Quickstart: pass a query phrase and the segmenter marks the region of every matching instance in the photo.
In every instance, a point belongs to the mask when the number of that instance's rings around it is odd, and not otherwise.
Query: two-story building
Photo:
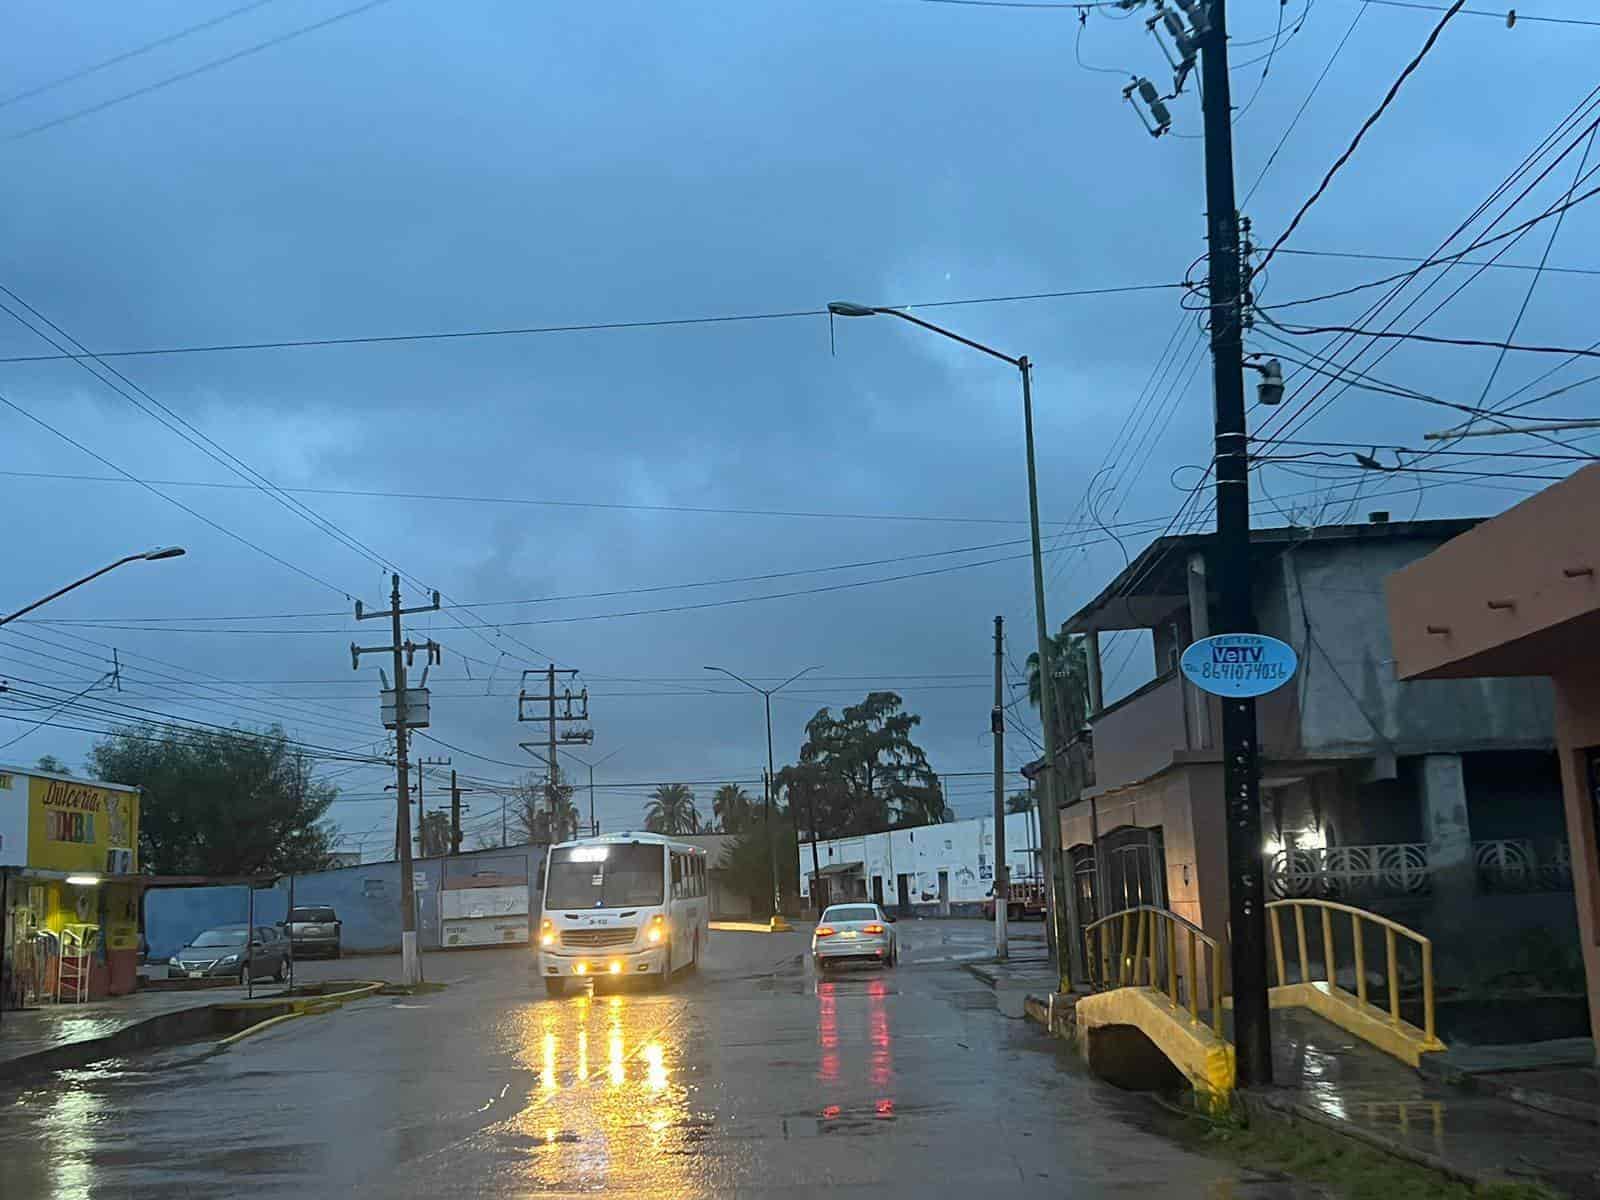
[[[1377,513],[1368,524],[1255,530],[1251,542],[1257,629],[1294,645],[1301,665],[1292,683],[1258,701],[1264,844],[1271,893],[1336,897],[1392,915],[1436,938],[1444,975],[1461,983],[1516,969],[1516,938],[1494,963],[1478,952],[1499,933],[1535,930],[1559,943],[1575,937],[1550,684],[1540,679],[1396,680],[1384,591],[1386,577],[1478,523],[1470,519],[1393,522]],[[1207,556],[1212,534],[1164,537],[1151,544],[1064,626],[1089,642],[1095,782],[1062,811],[1063,835],[1085,920],[1143,902],[1168,906],[1218,936],[1226,934],[1227,905],[1219,703],[1189,684],[1176,669],[1183,648],[1212,631]],[[1154,657],[1148,682],[1108,704],[1100,698],[1100,635],[1117,630],[1148,630]]]

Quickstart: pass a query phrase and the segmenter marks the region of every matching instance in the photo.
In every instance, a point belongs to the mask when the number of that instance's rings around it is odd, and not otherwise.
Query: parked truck
[[[1007,919],[1014,921],[1029,919],[1045,919],[1045,896],[1043,884],[1036,882],[1022,881],[1011,883],[1008,888]],[[982,902],[983,918],[993,920],[995,913],[995,901],[992,896]]]

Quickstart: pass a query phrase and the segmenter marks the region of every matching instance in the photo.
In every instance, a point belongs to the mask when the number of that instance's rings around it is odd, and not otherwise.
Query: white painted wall
[[[949,875],[949,900],[954,904],[974,904],[989,897],[993,885],[994,823],[992,817],[887,831],[864,836],[820,841],[816,852],[822,869],[842,863],[862,862],[869,899],[873,894],[872,879],[882,878],[884,904],[892,906],[898,902],[898,875],[909,875],[910,899],[913,905],[938,903],[938,873],[944,869]],[[1006,856],[1013,882],[1029,878],[1035,870],[1033,854],[1040,844],[1036,814],[1020,813],[1006,815]],[[812,866],[811,843],[800,845],[800,883],[802,896],[809,897]]]

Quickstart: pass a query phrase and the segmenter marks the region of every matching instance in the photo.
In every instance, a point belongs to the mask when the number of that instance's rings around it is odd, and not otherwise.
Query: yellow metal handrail
[[[1356,988],[1355,995],[1361,1006],[1369,1003],[1363,931],[1363,921],[1384,929],[1388,1010],[1391,1021],[1401,1025],[1397,940],[1403,937],[1420,947],[1425,1038],[1435,1042],[1435,998],[1431,939],[1379,914],[1335,902],[1308,898],[1293,898],[1270,902],[1267,906],[1278,985],[1288,985],[1280,913],[1285,907],[1294,909],[1300,983],[1311,982],[1305,910],[1319,910],[1323,949],[1323,973],[1330,988],[1341,990],[1337,980],[1332,918],[1335,913],[1350,917]]]
[[[1199,945],[1209,950],[1210,1022],[1218,1036],[1223,1033],[1223,945],[1190,921],[1167,909],[1145,904],[1106,916],[1085,926],[1091,982],[1097,989],[1146,985],[1165,992],[1175,1007],[1187,1007],[1192,1020],[1199,1021],[1199,1000],[1195,982],[1198,977]],[[1186,974],[1180,977],[1178,955],[1179,934],[1186,935]],[[1161,978],[1163,957],[1165,961],[1165,986]],[[1188,985],[1180,988],[1180,978]]]

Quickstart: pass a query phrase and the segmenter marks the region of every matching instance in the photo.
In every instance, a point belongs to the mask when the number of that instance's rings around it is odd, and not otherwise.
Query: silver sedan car
[[[823,913],[813,934],[812,953],[814,965],[819,975],[830,965],[852,961],[873,963],[885,967],[894,967],[898,961],[898,942],[892,919],[876,904],[868,903],[830,905]]]

